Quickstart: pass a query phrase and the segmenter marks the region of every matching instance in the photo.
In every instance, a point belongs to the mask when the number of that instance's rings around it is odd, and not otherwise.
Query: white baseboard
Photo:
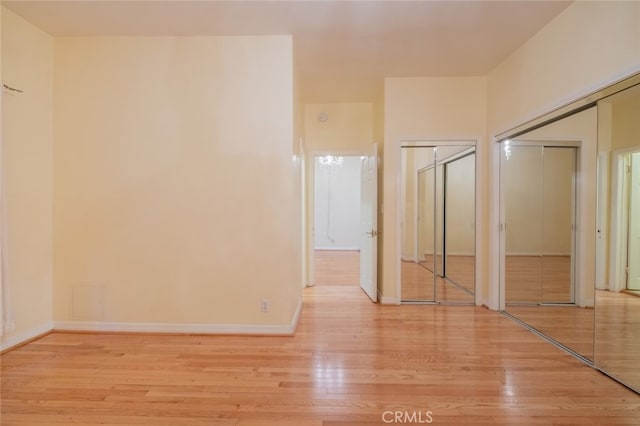
[[[525,251],[521,252],[508,252],[504,255],[509,256],[522,256],[539,257],[543,257],[543,255],[539,252],[528,252]],[[572,253],[562,252],[546,252],[545,251],[544,256],[563,256],[570,257]]]
[[[358,246],[320,246],[318,247],[314,247],[314,250],[323,251],[360,251],[360,247]]]
[[[303,301],[302,297],[300,297],[295,311],[291,322],[290,329],[291,330],[289,334],[294,334],[297,328],[297,327],[302,310],[303,306]]]
[[[452,256],[473,256],[476,254],[472,251],[447,251],[447,255]]]
[[[6,334],[5,336],[2,336],[0,344],[0,352],[10,348],[21,344],[35,338],[52,330],[53,326],[52,322],[48,322],[42,325],[25,331],[16,333],[11,332]]]
[[[391,305],[397,305],[398,303],[396,299],[397,298],[387,297],[383,296],[379,289],[377,295],[378,303],[382,304]]]
[[[290,324],[286,325],[228,324],[187,324],[165,323],[141,323],[119,322],[87,321],[55,321],[53,325],[54,331],[123,332],[164,333],[207,334],[231,334],[272,335],[290,335],[294,334],[302,309],[302,298],[300,300]]]

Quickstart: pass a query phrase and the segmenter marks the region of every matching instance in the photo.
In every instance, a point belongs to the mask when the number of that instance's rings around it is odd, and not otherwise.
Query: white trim
[[[599,91],[615,85],[633,77],[640,72],[640,65],[636,64],[620,71],[612,73],[608,76],[602,79],[554,101],[512,121],[506,125],[499,127],[493,133],[493,140],[498,141],[514,131],[518,128],[546,115],[550,114],[559,109],[580,101]]]
[[[303,299],[304,298],[300,297],[290,325],[291,330],[290,334],[294,334],[296,331],[302,311],[303,305]]]
[[[378,295],[377,299],[379,304],[390,305],[398,305],[399,303],[397,298],[383,296],[380,290],[378,288]]]
[[[611,207],[612,211],[610,216],[611,236],[610,245],[609,290],[614,291],[619,291],[624,288],[624,285],[617,281],[622,281],[620,277],[624,275],[624,263],[623,259],[626,258],[626,239],[624,236],[625,208],[626,206],[624,194],[620,194],[624,191],[624,173],[620,171],[625,169],[623,163],[625,153],[621,153],[613,152],[612,182],[614,183],[611,188]]]
[[[0,344],[0,352],[10,348],[21,344],[41,335],[49,332],[53,329],[53,325],[50,321],[46,323],[41,325],[22,332],[14,333],[8,333],[2,337]]]
[[[427,146],[478,146],[481,139],[479,136],[469,136],[469,135],[457,137],[451,137],[447,136],[443,137],[430,137],[406,135],[398,139],[400,143],[397,147],[401,147],[403,143],[418,143],[425,142]],[[422,146],[421,144],[416,146]]]
[[[474,256],[474,251],[470,251],[466,250],[468,251],[448,251],[447,254],[453,256]],[[432,250],[426,250],[423,252],[423,256],[429,256],[434,254]],[[403,255],[402,260],[407,260],[410,258],[411,261],[415,261],[417,262],[418,261],[414,259]]]
[[[220,324],[199,324],[149,323],[112,322],[92,321],[55,321],[53,331],[75,331],[98,332],[132,332],[155,333],[183,333],[187,334],[191,333],[214,334],[250,334],[281,335],[293,335],[294,329],[292,325],[252,325],[228,324],[224,325]]]
[[[505,256],[525,256],[534,257],[557,256],[563,256],[567,257],[571,256],[571,252],[553,252],[545,251],[543,254],[539,251],[513,251],[509,252],[505,252]]]
[[[484,277],[487,276],[488,263],[486,260],[484,247],[485,235],[485,205],[484,198],[488,187],[485,182],[485,176],[487,173],[485,157],[485,145],[482,138],[478,136],[475,151],[475,204],[474,233],[475,266],[474,264],[475,305],[487,305],[486,299]]]
[[[306,177],[309,191],[306,195],[306,199],[308,210],[306,217],[307,221],[305,228],[306,233],[308,228],[310,231],[310,237],[307,242],[308,251],[307,262],[307,281],[304,287],[311,287],[315,285],[315,250],[359,250],[361,247],[353,248],[315,248],[315,203],[316,199],[315,186],[315,171],[316,157],[320,157],[328,155],[348,157],[356,157],[369,156],[371,153],[358,149],[344,149],[336,148],[334,149],[312,149],[305,153],[309,162],[308,167],[305,167]]]
[[[627,245],[628,202],[626,198],[626,182],[623,162],[626,155],[636,152],[640,152],[640,144],[635,146],[618,149],[613,151],[612,156],[611,191],[611,195],[610,234],[611,238],[610,243],[609,290],[614,291],[620,291],[626,288],[626,279],[625,270],[627,258]]]
[[[505,271],[505,257],[503,252],[505,245],[505,237],[504,226],[505,218],[504,212],[505,210],[503,192],[503,183],[501,178],[500,167],[503,143],[494,142],[492,151],[490,155],[491,161],[490,167],[491,171],[491,183],[490,187],[493,188],[490,206],[489,237],[489,258],[493,260],[488,274],[490,291],[486,303],[489,308],[501,311],[505,309],[505,277],[503,271]]]
[[[607,246],[609,230],[606,225],[609,223],[609,204],[607,201],[610,194],[609,187],[610,169],[609,165],[610,161],[610,151],[603,151],[598,153],[596,172],[597,179],[596,200],[596,225],[597,229],[596,242],[596,271],[595,276],[596,290],[605,290],[609,289],[608,277],[606,273],[608,262]]]
[[[314,247],[314,250],[323,251],[360,251],[360,247],[358,246],[321,246],[319,247]]]
[[[447,255],[454,256],[463,256],[470,257],[475,255],[476,254],[472,251],[449,251],[448,250]]]
[[[183,333],[187,334],[191,333],[214,334],[243,334],[286,335],[290,335],[294,334],[301,314],[303,303],[300,297],[296,310],[289,325],[228,324],[198,324],[121,322],[87,321],[56,321],[52,324],[55,331],[124,332],[170,333]],[[50,326],[48,330],[52,330]]]

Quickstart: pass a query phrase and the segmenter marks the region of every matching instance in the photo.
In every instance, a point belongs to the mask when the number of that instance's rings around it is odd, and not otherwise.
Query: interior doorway
[[[361,156],[349,155],[325,155],[314,157],[313,184],[314,204],[313,237],[314,285],[347,286],[359,286],[360,269],[361,171],[362,163]]]

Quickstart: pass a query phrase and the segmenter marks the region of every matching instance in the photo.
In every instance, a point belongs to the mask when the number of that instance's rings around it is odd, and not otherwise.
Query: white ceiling
[[[133,35],[139,36],[240,35],[260,35],[293,34],[295,54],[300,80],[303,102],[373,101],[381,92],[384,77],[485,75],[571,3],[567,1],[331,1],[212,1],[161,1],[153,0],[131,1],[58,1],[4,0],[4,5],[53,36]]]

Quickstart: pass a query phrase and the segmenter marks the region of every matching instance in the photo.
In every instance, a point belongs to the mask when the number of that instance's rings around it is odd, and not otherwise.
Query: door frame
[[[395,249],[395,284],[396,304],[402,304],[401,272],[402,250],[402,217],[403,201],[402,178],[402,158],[401,151],[403,145],[409,143],[418,146],[440,146],[445,147],[462,146],[475,147],[476,162],[475,173],[475,248],[474,283],[475,287],[474,304],[479,305],[486,304],[484,300],[485,296],[482,277],[484,272],[483,264],[484,258],[482,247],[484,224],[484,203],[482,190],[484,183],[484,168],[483,164],[484,154],[483,146],[481,137],[406,137],[399,139],[396,146],[397,156],[396,194],[398,194],[395,204],[396,216],[395,230],[396,234]]]
[[[320,150],[312,150],[306,153],[306,159],[307,163],[305,164],[306,180],[306,209],[307,213],[304,228],[306,237],[306,242],[307,260],[305,258],[307,275],[305,281],[305,287],[310,287],[315,285],[315,201],[316,197],[315,190],[315,161],[316,157],[331,155],[332,156],[355,157],[367,156],[371,153],[365,150],[341,149],[322,149]]]
[[[628,220],[628,208],[629,206],[627,182],[624,162],[627,155],[640,151],[640,145],[613,150],[612,156],[611,191],[610,233],[611,237],[609,253],[610,264],[609,267],[609,281],[608,290],[618,292],[625,289],[627,284],[625,271],[627,260]]]
[[[611,179],[610,168],[610,155],[609,151],[602,151],[598,153],[596,169],[597,182],[596,197],[596,251],[595,282],[596,290],[605,290],[609,288],[607,273],[608,256],[607,243],[609,232],[608,226],[609,220],[609,204],[608,200],[609,194],[609,187]]]

